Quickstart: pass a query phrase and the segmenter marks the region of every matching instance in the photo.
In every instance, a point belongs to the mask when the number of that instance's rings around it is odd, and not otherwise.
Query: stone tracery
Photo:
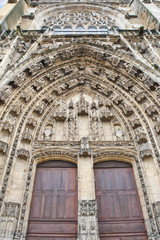
[[[44,19],[44,28],[49,28],[50,31],[55,31],[56,34],[60,34],[65,33],[67,34],[72,32],[75,33],[79,33],[84,32],[82,33],[92,32],[99,33],[97,32],[104,33],[112,32],[114,31],[110,28],[115,25],[115,20],[110,17],[104,17],[100,16],[97,12],[92,12],[77,11],[73,12],[69,12],[65,13],[63,12],[56,15],[55,14],[46,19]]]

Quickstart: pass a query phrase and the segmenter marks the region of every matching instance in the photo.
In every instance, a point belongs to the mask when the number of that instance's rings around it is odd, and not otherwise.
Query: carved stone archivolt
[[[2,123],[1,128],[5,138],[1,143],[3,154],[7,151],[6,164],[1,195],[0,194],[1,206],[6,193],[7,185],[11,170],[17,160],[21,159],[25,159],[28,167],[28,172],[25,180],[26,184],[20,217],[20,221],[17,230],[19,237],[22,233],[23,225],[23,221],[27,221],[26,216],[27,207],[29,203],[28,194],[32,177],[32,170],[34,161],[39,158],[44,159],[54,156],[76,159],[81,144],[80,154],[83,156],[90,156],[90,148],[94,149],[93,154],[93,158],[104,158],[108,156],[134,158],[137,152],[138,157],[135,161],[137,167],[146,206],[151,228],[150,235],[156,232],[155,218],[153,216],[147,188],[145,186],[145,179],[142,173],[142,168],[141,159],[146,162],[156,156],[159,165],[159,150],[158,143],[159,139],[155,140],[155,136],[159,134],[159,103],[157,97],[156,85],[152,84],[148,85],[148,73],[142,73],[143,68],[139,69],[135,59],[135,65],[124,62],[129,60],[119,56],[116,56],[115,52],[109,50],[105,51],[90,44],[83,43],[75,45],[69,49],[63,47],[56,52],[51,51],[49,56],[45,53],[41,56],[35,57],[34,62],[28,59],[28,63],[18,67],[22,73],[14,77],[9,85],[2,89],[1,106],[4,107],[1,116]],[[80,222],[80,232],[79,239],[98,239],[98,235],[96,235],[97,227],[96,213],[93,215],[87,212],[86,216],[79,212]],[[128,148],[126,151],[120,150],[125,147],[130,144],[137,150],[132,152]],[[33,151],[37,151],[33,158],[29,159]],[[104,147],[105,151],[99,151],[95,148],[101,148]],[[89,207],[89,200],[83,200],[87,202],[87,210]],[[85,129],[82,135],[81,125]],[[88,147],[88,140],[91,145]],[[151,77],[154,73],[151,71]]]

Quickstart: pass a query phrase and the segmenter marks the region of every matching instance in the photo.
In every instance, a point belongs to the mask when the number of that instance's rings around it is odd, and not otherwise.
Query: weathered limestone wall
[[[1,8],[0,9],[0,20],[1,22],[3,18],[5,18],[14,7],[16,4],[17,3],[8,3],[8,2]]]
[[[94,181],[93,164],[93,159],[90,157],[79,157],[78,164],[78,192],[79,200],[91,200],[95,199],[95,190]]]
[[[157,28],[159,31],[160,27],[160,8],[158,8],[155,4],[150,2],[150,0],[147,4],[147,1],[135,0],[131,3],[131,8],[138,16],[140,20],[144,26],[145,29],[147,29],[147,28],[151,30]]]
[[[5,15],[5,17],[3,17],[0,23],[0,29],[1,31],[6,30],[12,30],[16,25],[21,16],[22,16],[28,7],[28,5],[26,1],[24,0],[18,0],[18,2],[17,3],[12,5],[12,4],[7,5],[3,7],[1,11],[3,11],[7,9],[7,11]]]

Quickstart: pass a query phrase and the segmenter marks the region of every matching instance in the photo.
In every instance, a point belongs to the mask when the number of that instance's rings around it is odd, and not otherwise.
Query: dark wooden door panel
[[[138,240],[140,235],[140,240],[144,240],[146,236],[146,233],[143,219],[137,192],[132,169],[130,165],[125,163],[117,162],[108,162],[98,163],[95,167],[95,178],[96,194],[98,209],[98,215],[100,238],[102,240],[127,240],[126,236],[130,240],[135,240],[132,236],[136,236],[136,240]]]
[[[77,233],[77,224],[75,223],[54,222],[30,222],[28,228],[28,233],[31,234],[47,234],[45,235],[52,234],[72,234]]]
[[[127,237],[122,237],[122,239],[120,240],[147,240],[148,239],[146,235],[142,236],[134,236],[136,235],[132,236],[134,235]]]
[[[37,168],[35,183],[32,200],[28,228],[27,239],[41,239],[57,239],[57,240],[70,238],[74,240],[77,233],[77,195],[76,172],[77,172],[75,167],[72,167],[72,164],[64,163],[60,162],[59,166],[57,161],[41,163]]]
[[[104,233],[111,234],[116,233],[120,234],[135,233],[135,234],[138,233],[145,233],[145,230],[143,222],[100,222],[99,225],[99,229],[100,233]]]
[[[124,236],[119,237],[115,236],[111,236],[113,237],[107,236],[100,236],[100,239],[103,240],[145,240],[149,239],[145,236],[147,235],[142,236],[138,235],[140,236],[136,235],[132,235],[131,237],[131,235],[126,237]]]
[[[66,236],[57,237],[53,237],[39,236],[40,237],[34,236],[29,236],[28,235],[27,240],[77,240],[76,236],[71,237],[73,236],[68,237]]]
[[[36,220],[49,218],[47,219],[51,220],[62,219],[67,219],[76,220],[76,201],[77,197],[76,186],[76,170],[74,167],[73,169],[55,168],[49,169],[51,168],[38,168],[35,184],[34,192],[33,196],[32,205],[33,207],[30,216],[30,220]],[[71,181],[71,186],[69,185]]]

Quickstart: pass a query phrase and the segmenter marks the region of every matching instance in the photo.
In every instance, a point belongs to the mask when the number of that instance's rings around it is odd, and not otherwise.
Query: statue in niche
[[[52,127],[53,128],[52,126],[46,126],[44,131],[43,138],[46,140],[51,140],[53,131]]]
[[[114,125],[114,134],[116,138],[116,140],[119,140],[117,141],[122,140],[123,140],[123,136],[124,136],[122,128],[120,125]]]

